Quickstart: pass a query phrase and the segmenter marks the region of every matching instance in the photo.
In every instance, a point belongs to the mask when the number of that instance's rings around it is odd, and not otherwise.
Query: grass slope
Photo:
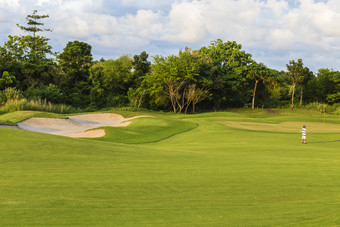
[[[13,126],[18,124],[16,123],[23,121],[32,117],[40,117],[59,118],[64,118],[62,119],[68,118],[64,115],[60,114],[43,112],[39,111],[13,111],[15,112],[11,112],[0,115],[0,125],[11,125]]]
[[[157,117],[143,117],[145,118],[134,119],[131,124],[127,127],[104,127],[106,134],[104,137],[94,138],[96,140],[115,142],[130,144],[146,143],[155,142],[168,138],[175,135],[189,131],[197,127],[199,125],[193,122],[177,119],[168,119]]]
[[[325,226],[340,225],[340,149],[340,134],[315,133],[308,135],[308,145],[300,145],[300,133],[288,133],[251,131],[227,127],[215,122],[245,119],[254,122],[262,122],[287,120],[292,121],[300,116],[292,115],[268,115],[264,113],[213,113],[181,117],[173,116],[155,118],[149,122],[139,119],[131,131],[136,133],[140,131],[139,124],[156,139],[158,130],[154,128],[155,121],[166,122],[179,121],[191,122],[200,125],[191,130],[151,144],[122,130],[127,143],[136,142],[140,139],[141,144],[126,144],[97,140],[67,138],[19,130],[0,128],[1,145],[0,150],[0,226],[9,226],[135,226],[299,226],[304,225]],[[322,117],[306,114],[304,120],[322,121]]]

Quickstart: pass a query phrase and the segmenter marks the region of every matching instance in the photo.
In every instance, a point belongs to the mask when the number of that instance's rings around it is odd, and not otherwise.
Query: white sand
[[[129,118],[125,118],[119,114],[107,113],[97,113],[95,114],[86,114],[82,115],[68,116],[68,119],[42,118],[38,118],[34,117],[24,121],[18,123],[19,128],[31,131],[46,133],[63,136],[74,137],[101,137],[105,135],[105,129],[94,129],[97,128],[106,126],[115,127],[121,127],[129,125],[131,120],[138,117],[146,117],[144,116],[138,116]]]

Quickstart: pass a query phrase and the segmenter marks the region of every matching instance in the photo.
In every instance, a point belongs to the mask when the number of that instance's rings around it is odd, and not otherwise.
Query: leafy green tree
[[[41,26],[44,25],[37,20],[48,17],[48,15],[39,16],[35,10],[32,15],[28,15],[26,19],[27,21],[27,27],[18,25],[19,28],[26,32],[33,33],[33,35],[15,36],[8,36],[8,40],[0,49],[0,73],[7,71],[12,75],[15,76],[18,82],[17,84],[21,89],[25,89],[31,86],[37,86],[40,84],[47,84],[53,81],[54,73],[57,67],[55,63],[49,56],[52,55],[52,48],[48,43],[48,39],[45,37],[37,35],[38,32],[47,31],[51,31],[48,29],[42,29]]]
[[[92,59],[92,53],[91,55],[92,46],[84,42],[76,41],[71,41],[73,42],[68,42],[62,53],[58,55],[58,61],[61,68],[66,74],[66,79],[65,84],[72,86],[78,82],[84,81],[88,81],[89,73],[89,68],[91,67]]]
[[[189,105],[193,105],[193,112],[195,109],[195,105],[207,97],[209,83],[210,81],[204,77],[203,71],[204,61],[202,61],[202,55],[200,51],[194,51],[187,47],[184,51],[179,51],[179,55],[172,55],[167,57],[157,56],[154,57],[154,63],[152,66],[152,71],[146,78],[146,82],[148,85],[148,92],[156,105],[165,108],[169,105],[174,113],[181,112],[188,109]]]
[[[331,77],[330,75],[330,79],[333,83],[334,85],[334,90],[329,92],[326,99],[328,103],[332,104],[340,102],[340,72],[332,72]]]
[[[185,113],[187,113],[188,108],[191,103],[192,105],[192,112],[195,112],[195,108],[196,104],[202,101],[211,95],[209,89],[205,88],[199,88],[196,83],[192,83],[194,84],[189,84],[185,93],[185,96],[187,100],[186,108],[185,109]]]
[[[310,97],[311,93],[310,95],[310,91],[308,91],[308,85],[310,85],[310,83],[315,77],[314,73],[313,72],[308,69],[310,68],[304,67],[303,72],[303,78],[300,84],[300,101],[299,106],[301,107],[303,103],[303,99],[305,95],[306,97],[304,98],[311,99],[314,97]],[[303,91],[307,90],[307,93]],[[309,95],[309,96],[306,96],[306,94]]]
[[[315,89],[313,93],[315,97],[314,101],[317,101],[323,103],[327,102],[327,98],[329,94],[333,94],[337,92],[337,85],[334,80],[334,79],[339,72],[330,69],[324,68],[318,70],[317,76],[314,80],[313,82]]]
[[[32,15],[27,15],[26,20],[27,27],[17,24],[17,25],[22,31],[33,33],[33,36],[27,36],[23,37],[25,38],[24,42],[27,44],[26,48],[27,54],[31,60],[31,61],[35,62],[39,60],[41,58],[46,56],[46,53],[52,54],[51,50],[51,46],[47,45],[47,41],[50,39],[36,35],[36,33],[46,31],[53,31],[50,29],[45,29],[40,27],[44,25],[45,24],[39,21],[42,19],[47,18],[50,16],[48,15],[39,15],[37,14],[37,10],[34,10]]]
[[[50,29],[44,29],[40,27],[45,24],[40,22],[41,19],[48,18],[48,15],[38,15],[36,10],[34,10],[32,15],[28,15],[26,18],[26,22],[27,26],[21,26],[17,24],[19,28],[26,32],[32,33],[34,35],[16,36],[9,36],[9,40],[5,43],[5,47],[12,56],[17,60],[21,62],[21,71],[25,79],[24,84],[26,87],[31,86],[35,86],[41,83],[47,84],[52,81],[53,75],[48,73],[56,67],[52,59],[49,58],[49,55],[53,55],[52,51],[52,47],[48,43],[49,39],[43,36],[37,35],[38,32],[51,31]]]
[[[14,76],[10,76],[9,72],[5,71],[4,71],[1,78],[0,79],[0,89],[4,89],[8,87],[14,87],[12,86],[16,84],[16,78]]]
[[[63,103],[65,102],[63,93],[60,92],[60,88],[53,84],[48,84],[50,85],[41,85],[38,87],[29,87],[29,88],[25,90],[24,95],[27,98],[33,100],[46,100],[47,102],[56,103]]]
[[[134,87],[139,87],[143,78],[146,74],[150,72],[151,61],[148,61],[148,54],[144,51],[139,54],[141,55],[135,55],[133,58],[132,64],[133,66]]]
[[[201,50],[206,56],[206,64],[205,75],[210,77],[213,82],[212,89],[213,94],[210,98],[213,103],[215,109],[223,107],[229,107],[242,106],[248,99],[248,92],[246,88],[248,83],[247,74],[247,66],[252,62],[251,55],[242,50],[242,45],[230,41],[224,42],[219,39],[210,43],[210,46],[201,48]]]
[[[34,10],[32,15],[27,15],[26,19],[27,23],[28,26],[29,24],[29,27],[25,27],[18,24],[17,25],[19,28],[25,31],[32,32],[34,37],[35,37],[37,32],[48,31],[52,31],[49,29],[44,29],[38,26],[42,26],[45,24],[38,21],[41,19],[50,17],[48,16],[50,15],[37,15],[37,10]]]
[[[271,71],[262,63],[258,63],[254,62],[248,66],[248,71],[249,69],[248,76],[251,79],[255,81],[254,86],[252,98],[252,109],[254,109],[255,104],[255,100],[256,92],[259,81],[262,81],[266,83],[274,84],[275,82],[271,77]]]
[[[16,80],[17,78],[16,86],[21,87],[22,83],[25,79],[22,74],[21,69],[21,61],[18,60],[13,52],[6,47],[6,42],[3,47],[2,45],[0,48],[0,75],[2,75],[6,70],[11,76],[15,76]]]
[[[79,107],[83,107],[87,106],[90,102],[90,92],[91,90],[89,77],[90,73],[89,69],[90,69],[92,62],[92,56],[91,52],[92,46],[84,42],[76,41],[71,41],[73,42],[68,42],[62,53],[57,56],[58,62],[61,69],[63,73],[60,81],[61,87],[65,94],[68,98],[66,99],[68,104]]]
[[[133,83],[133,75],[132,70],[133,66],[133,62],[130,56],[125,55],[115,60],[107,60],[93,65],[90,70],[90,78],[92,86],[91,93],[91,98],[93,105],[100,106],[100,107],[107,106],[119,106],[127,104],[128,100],[127,94],[130,88]]]
[[[296,86],[302,82],[303,81],[307,71],[305,67],[303,67],[303,64],[302,59],[298,59],[296,63],[294,60],[288,62],[290,63],[286,65],[288,71],[287,74],[289,78],[292,85],[291,106],[291,110],[293,110],[294,106],[294,100],[295,90]]]
[[[143,83],[144,78],[150,71],[151,67],[151,63],[148,59],[148,54],[144,51],[139,55],[135,55],[132,60],[133,70],[132,69],[133,73],[132,72],[133,78],[132,83],[129,88],[128,95],[130,102],[131,105],[140,108],[146,95],[146,90],[145,83]]]

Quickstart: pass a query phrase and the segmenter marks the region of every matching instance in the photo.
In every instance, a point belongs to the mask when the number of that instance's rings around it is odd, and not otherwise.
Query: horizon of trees
[[[292,60],[286,65],[287,71],[278,71],[252,59],[252,55],[242,50],[242,45],[232,41],[223,42],[220,38],[211,42],[209,46],[194,50],[188,47],[179,51],[177,55],[163,56],[159,55],[153,56],[151,62],[148,54],[144,51],[135,56],[124,55],[116,59],[94,61],[91,54],[92,46],[87,43],[79,41],[69,41],[61,54],[53,53],[46,37],[38,35],[42,32],[52,30],[43,28],[42,19],[48,18],[48,15],[38,15],[36,10],[26,17],[27,25],[17,27],[30,34],[21,36],[8,36],[8,40],[0,48],[0,104],[4,104],[6,100],[6,91],[10,88],[22,93],[28,99],[39,99],[58,104],[66,104],[76,107],[91,109],[128,106],[185,113],[200,110],[217,110],[236,107],[263,107],[268,108],[272,107],[289,106],[293,109],[299,99],[299,106],[313,102],[329,104],[340,103],[340,72],[325,68],[320,68],[316,74],[303,65],[302,59]]]

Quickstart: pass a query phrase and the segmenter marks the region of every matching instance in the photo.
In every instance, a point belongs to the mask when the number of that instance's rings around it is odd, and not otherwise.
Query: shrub
[[[45,101],[47,100],[32,100],[28,101],[27,99],[23,98],[19,99],[11,99],[7,101],[4,105],[0,107],[0,112],[7,112],[23,110],[28,110],[41,111],[57,113],[64,114],[68,113],[81,112],[81,110],[72,107],[64,104],[53,104],[50,102]]]
[[[47,85],[49,86],[43,85],[42,85],[38,87],[31,87],[27,89],[24,93],[25,97],[29,100],[47,100],[48,102],[57,103],[63,103],[64,96],[63,94],[57,86],[52,84]]]
[[[15,111],[24,110],[25,102],[27,102],[27,100],[25,99],[9,99],[4,105],[0,107],[0,111],[3,112],[8,112]]]
[[[48,100],[33,100],[27,101],[26,99],[26,102],[24,104],[24,109],[27,110],[33,110],[51,112],[64,114],[65,113],[70,113],[79,111],[79,109],[76,109],[70,106],[63,104],[51,104],[53,103],[46,101]]]
[[[304,107],[309,110],[317,110],[321,112],[321,113],[325,112],[329,113],[333,113],[340,114],[340,103],[338,103],[331,105],[326,104],[322,103],[315,102],[311,103],[310,103]]]
[[[22,92],[16,89],[16,88],[9,87],[2,91],[0,91],[0,105],[4,105],[6,103],[10,100],[17,100],[22,98],[23,97]]]

